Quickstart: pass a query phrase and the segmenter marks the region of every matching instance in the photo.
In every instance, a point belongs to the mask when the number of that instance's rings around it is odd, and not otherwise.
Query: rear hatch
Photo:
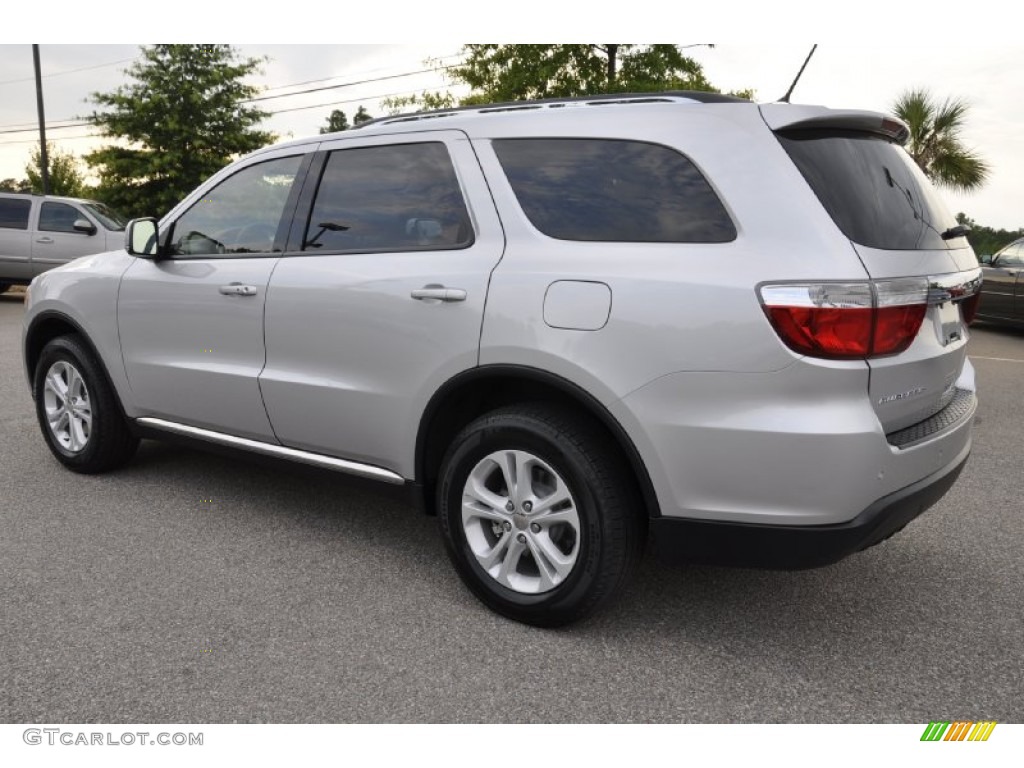
[[[957,398],[956,383],[973,388],[966,359],[967,323],[972,315],[981,278],[976,258],[964,235],[932,185],[901,145],[907,134],[903,123],[875,113],[836,111],[818,108],[765,105],[761,111],[777,138],[859,258],[871,280],[870,288],[876,308],[900,307],[902,324],[921,322],[908,346],[896,353],[865,356],[870,370],[870,394],[873,406],[886,433],[892,433],[930,418]]]

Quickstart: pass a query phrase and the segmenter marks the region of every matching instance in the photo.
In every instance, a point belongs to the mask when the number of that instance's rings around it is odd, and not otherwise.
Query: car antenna
[[[779,101],[782,103],[790,103],[790,97],[812,56],[813,56],[818,44],[814,44],[811,49],[793,82],[784,96]]]

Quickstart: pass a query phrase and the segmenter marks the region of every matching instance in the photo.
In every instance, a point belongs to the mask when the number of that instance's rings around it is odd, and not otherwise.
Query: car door
[[[267,364],[259,380],[275,434],[288,446],[370,463],[412,478],[416,431],[427,401],[444,381],[478,363],[479,340],[489,277],[503,252],[504,238],[481,168],[465,134],[457,131],[429,131],[391,136],[348,137],[323,144],[306,185],[289,246],[273,276],[266,305]]]
[[[118,301],[118,323],[124,362],[135,404],[145,415],[253,439],[275,441],[256,380],[264,364],[263,315],[268,283],[286,239],[289,204],[293,206],[295,181],[302,171],[303,154],[293,148],[287,153],[260,157],[194,194],[183,212],[172,216],[163,238],[165,255],[158,260],[136,259],[123,276]]]
[[[31,250],[33,276],[83,256],[104,251],[106,247],[106,236],[94,220],[78,207],[67,202],[43,201],[40,208],[36,230],[33,234]],[[91,230],[76,230],[74,224],[83,221],[92,226]]]
[[[978,312],[985,316],[1004,318],[1014,318],[1016,294],[1021,285],[1018,275],[1024,265],[1024,243],[1013,243],[996,254],[991,263],[982,265],[984,281]],[[1024,311],[1024,307],[1017,307],[1017,313]]]
[[[1007,271],[1016,273],[1015,288],[1011,317],[1024,323],[1024,242],[1018,244],[1014,254],[1004,261],[1000,258],[1000,263]]]
[[[31,237],[30,222],[34,200],[30,197],[0,196],[0,281],[7,280],[29,281],[33,276],[31,265]]]

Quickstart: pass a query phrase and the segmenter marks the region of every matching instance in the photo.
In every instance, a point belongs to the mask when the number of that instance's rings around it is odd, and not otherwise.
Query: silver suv
[[[796,568],[826,565],[892,535],[944,494],[968,458],[976,402],[965,328],[976,303],[981,271],[963,233],[904,150],[905,125],[881,114],[781,104],[761,105],[709,94],[670,93],[498,105],[381,119],[353,131],[270,147],[238,161],[209,180],[159,222],[139,219],[128,227],[126,248],[49,272],[33,281],[24,324],[24,355],[43,435],[58,461],[79,473],[109,470],[129,461],[140,437],[177,436],[296,461],[404,486],[438,521],[451,558],[464,583],[488,606],[521,622],[555,626],[583,617],[619,590],[636,565],[650,532],[662,553],[693,562]]]

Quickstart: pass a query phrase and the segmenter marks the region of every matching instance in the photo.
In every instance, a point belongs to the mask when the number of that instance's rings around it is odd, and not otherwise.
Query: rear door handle
[[[445,302],[460,302],[466,300],[467,294],[465,290],[456,288],[449,288],[438,285],[427,285],[420,289],[416,289],[411,292],[411,298],[418,300],[439,300]]]
[[[50,237],[45,236],[36,239],[36,243],[47,244],[51,244],[55,241]]]
[[[220,286],[219,292],[224,295],[250,296],[254,296],[258,293],[258,289],[254,286],[237,283],[231,283],[231,284]]]

